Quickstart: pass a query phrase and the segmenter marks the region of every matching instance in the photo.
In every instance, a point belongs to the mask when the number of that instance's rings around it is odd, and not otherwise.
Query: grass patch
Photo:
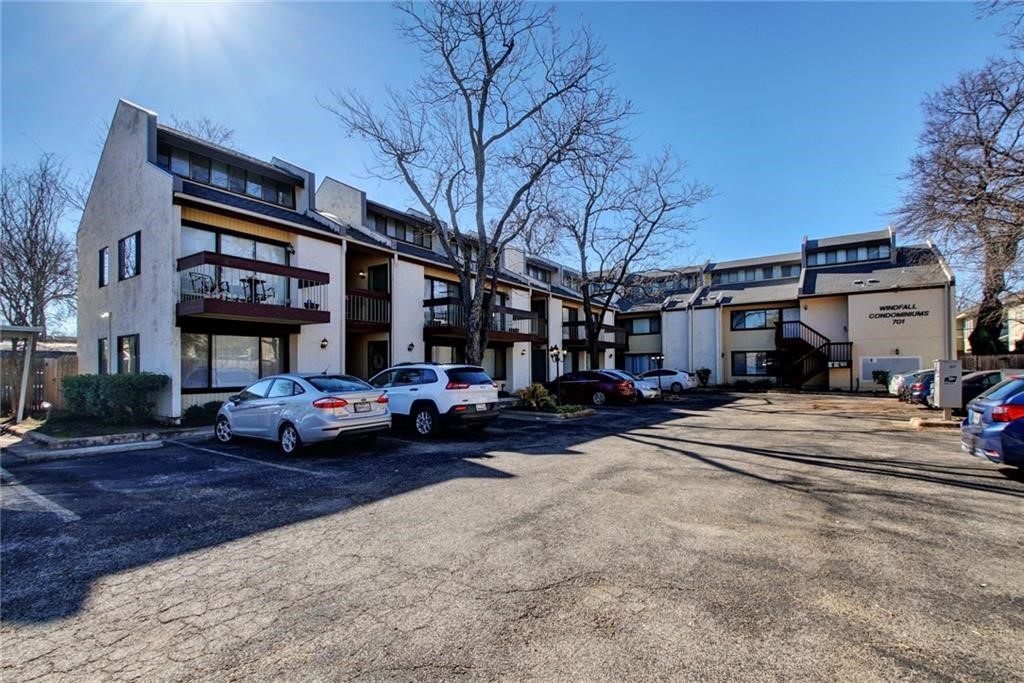
[[[588,409],[587,406],[571,404],[557,406],[555,412],[559,414],[573,413]]]
[[[155,424],[131,425],[112,425],[93,417],[74,415],[63,413],[52,413],[48,419],[40,424],[35,430],[38,433],[53,437],[62,439],[97,436],[112,434],[119,434],[151,430],[159,426]]]

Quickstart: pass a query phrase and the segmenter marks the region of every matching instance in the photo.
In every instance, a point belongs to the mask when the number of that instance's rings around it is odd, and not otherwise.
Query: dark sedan
[[[982,371],[974,372],[964,375],[962,379],[962,405],[966,407],[967,404],[989,388],[1002,381],[1004,376],[1002,370],[994,370],[990,371]],[[961,409],[958,411],[962,414],[965,410]]]
[[[558,396],[561,403],[573,403],[603,405],[608,402],[634,402],[637,398],[637,393],[633,382],[601,371],[587,370],[567,373],[546,385],[552,394]]]
[[[1006,426],[1003,430],[1000,436],[1002,445],[1002,463],[1014,466],[1024,470],[1024,418],[1019,418]]]
[[[910,387],[909,402],[928,406],[932,385],[934,378],[934,371],[928,371],[918,376]]]

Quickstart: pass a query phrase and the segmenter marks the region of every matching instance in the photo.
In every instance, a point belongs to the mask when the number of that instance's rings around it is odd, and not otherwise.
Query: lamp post
[[[655,362],[659,371],[662,369],[664,360],[665,358],[663,354],[656,354],[651,356],[651,360]],[[659,399],[662,395],[662,377],[660,371],[657,376],[658,377]]]
[[[560,388],[561,364],[566,354],[565,349],[560,349],[558,345],[555,345],[550,348],[549,354],[550,358],[556,363],[556,390],[558,403],[561,405],[562,401]]]

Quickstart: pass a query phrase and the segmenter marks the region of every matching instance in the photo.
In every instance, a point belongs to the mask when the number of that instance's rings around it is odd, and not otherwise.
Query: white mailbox
[[[935,374],[933,382],[935,407],[942,408],[962,408],[962,368],[959,360],[935,360]]]

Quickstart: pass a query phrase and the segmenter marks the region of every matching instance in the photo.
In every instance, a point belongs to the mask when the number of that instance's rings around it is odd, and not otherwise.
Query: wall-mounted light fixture
[[[358,277],[362,279],[366,279],[366,275],[365,271],[361,270],[359,270],[358,273]]]
[[[327,338],[323,338],[320,343],[320,347],[323,351],[324,350],[328,348],[329,342]]]
[[[894,355],[899,356],[900,354],[900,349],[898,348],[897,347],[894,351]]]
[[[407,351],[411,352],[414,350],[415,346],[415,344],[411,342],[412,343],[409,343],[407,347]]]
[[[521,350],[521,356],[525,356],[527,353],[526,349],[525,348]]]
[[[286,250],[288,254],[293,255],[297,252],[296,251],[294,247],[290,244],[286,246]]]

